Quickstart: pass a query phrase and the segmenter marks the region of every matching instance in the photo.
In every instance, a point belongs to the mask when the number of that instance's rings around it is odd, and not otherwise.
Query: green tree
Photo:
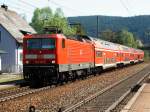
[[[43,29],[45,26],[45,22],[47,19],[51,19],[52,15],[53,17],[52,10],[48,7],[41,9],[37,8],[34,12],[32,19],[32,22],[30,24],[37,32],[38,33],[43,33]]]
[[[138,44],[132,33],[127,31],[128,30],[123,30],[119,33],[121,34],[117,37],[120,37],[120,39],[118,38],[120,43],[127,46],[137,48]]]
[[[115,40],[115,32],[111,31],[113,30],[107,29],[106,30],[101,32],[100,37],[102,39],[108,41],[114,42]]]
[[[112,30],[106,29],[108,30],[103,31],[101,34],[100,38],[102,39],[116,43],[117,43],[131,47],[136,48],[140,46],[141,42],[142,41],[136,40],[136,39],[134,35],[132,35],[134,34],[124,29],[120,31],[116,32],[110,31]]]
[[[34,15],[33,15],[31,24],[30,24],[37,32],[38,33],[44,33],[43,30],[45,27],[52,26],[56,26],[62,29],[63,33],[67,35],[75,34],[76,30],[75,32],[75,28],[71,28],[68,24],[67,19],[65,18],[63,13],[61,9],[59,8],[57,8],[53,14],[52,10],[48,7],[44,7],[46,8],[38,9],[38,8],[34,11]]]

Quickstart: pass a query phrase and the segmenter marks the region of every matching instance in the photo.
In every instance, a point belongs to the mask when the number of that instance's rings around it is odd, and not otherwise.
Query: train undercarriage
[[[91,68],[82,69],[63,72],[59,72],[59,68],[58,65],[24,65],[23,68],[24,75],[24,79],[30,83],[30,86],[36,87],[37,86],[46,86],[52,84],[60,84],[64,82],[71,81],[73,81],[77,79],[83,79],[88,76],[92,74],[97,75],[95,74],[100,74],[103,70],[102,66]],[[124,66],[128,66],[121,63],[117,65],[117,68],[122,68]],[[131,64],[127,64],[129,65],[136,64],[134,63],[129,63]],[[140,63],[144,61],[139,61],[139,63]]]
[[[33,87],[40,86],[44,86],[52,84],[56,84],[65,82],[70,81],[74,81],[74,80],[82,78],[83,79],[88,76],[88,75],[93,74],[95,73],[95,69],[93,68],[84,69],[68,71],[64,72],[59,72],[58,67],[57,65],[35,65],[37,66],[33,65],[24,65],[23,67],[23,71],[24,79],[31,84],[29,85],[31,86],[35,86]],[[101,72],[99,71],[97,70],[97,72]]]

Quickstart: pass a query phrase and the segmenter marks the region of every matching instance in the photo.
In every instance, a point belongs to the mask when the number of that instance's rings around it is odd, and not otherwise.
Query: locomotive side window
[[[39,39],[31,39],[27,40],[27,48],[30,49],[54,49],[55,47],[55,39],[50,38],[46,38],[42,39],[38,38]]]
[[[65,48],[65,39],[62,39],[62,48]]]
[[[102,51],[96,51],[96,57],[102,57]]]

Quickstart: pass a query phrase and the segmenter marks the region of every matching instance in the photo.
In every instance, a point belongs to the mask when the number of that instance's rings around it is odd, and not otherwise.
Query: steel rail
[[[119,81],[103,89],[104,90],[99,91],[96,93],[88,97],[77,103],[76,104],[69,107],[64,110],[63,112],[71,112],[76,110],[82,106],[83,106],[88,103],[100,96],[107,92],[113,88],[126,81],[129,79],[130,79],[135,76],[148,68],[149,67],[147,67],[143,69],[135,74],[135,75],[133,75],[126,77],[126,78]],[[144,78],[150,74],[150,72],[146,73],[148,72],[144,73],[145,74],[143,78],[138,81],[137,84],[143,80]],[[120,96],[120,101],[118,99],[118,103],[124,98],[122,97],[125,97],[129,92],[128,90],[121,98]],[[110,109],[115,106],[115,102],[112,107],[112,104],[110,108]],[[117,101],[116,104],[117,106]]]

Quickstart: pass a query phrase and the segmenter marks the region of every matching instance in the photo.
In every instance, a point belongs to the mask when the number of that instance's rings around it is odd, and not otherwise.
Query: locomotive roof
[[[121,45],[117,44],[103,40],[95,38],[93,38],[91,37],[93,42],[94,42],[96,47],[101,47],[102,48],[115,50],[119,50],[119,46]]]
[[[139,49],[132,48],[127,46],[115,43],[114,43],[100,39],[95,38],[91,37],[89,37],[95,44],[95,46],[104,48],[108,49],[117,50],[121,50],[127,52],[132,52],[137,53],[135,52],[142,53],[143,53],[143,51]]]
[[[137,53],[135,52],[143,53],[143,52],[142,50],[133,48],[126,46],[120,44],[114,43],[100,39],[94,38],[89,36],[83,35],[82,35],[66,36],[62,34],[34,34],[24,37],[27,38],[34,38],[34,37],[36,38],[53,37],[70,39],[82,42],[93,43],[94,43],[95,46],[99,48],[99,47],[101,48],[115,50],[121,50],[127,52],[132,52]]]

